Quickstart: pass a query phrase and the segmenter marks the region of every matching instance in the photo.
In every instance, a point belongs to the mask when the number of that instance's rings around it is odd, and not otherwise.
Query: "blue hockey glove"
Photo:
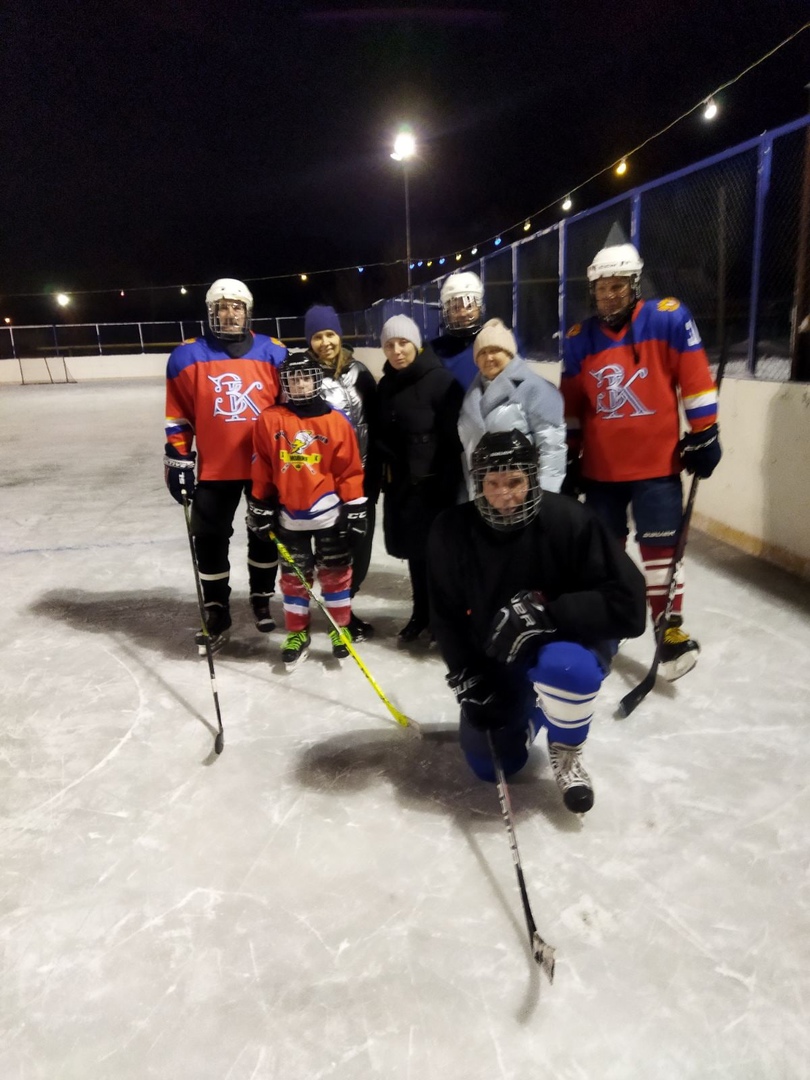
[[[510,602],[496,613],[485,648],[486,655],[502,663],[522,663],[528,659],[531,652],[555,639],[557,635],[556,625],[544,606],[542,594],[524,589],[511,598]]]
[[[278,525],[278,504],[274,501],[263,501],[250,496],[247,503],[247,509],[246,522],[248,529],[263,541],[271,541],[270,533],[276,533]]]
[[[687,433],[679,442],[679,451],[683,465],[687,472],[695,475],[702,480],[710,477],[721,459],[722,455],[722,449],[719,440],[719,426],[715,423],[703,431]]]
[[[196,453],[192,451],[189,455],[182,455],[172,444],[168,443],[165,445],[164,468],[164,475],[167,488],[174,499],[182,505],[185,497],[189,502],[193,497],[195,486],[195,467]]]

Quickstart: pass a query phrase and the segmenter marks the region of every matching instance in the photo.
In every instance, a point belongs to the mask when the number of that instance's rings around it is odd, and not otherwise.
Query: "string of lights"
[[[515,230],[530,231],[534,220],[558,205],[565,214],[573,208],[573,196],[610,171],[620,177],[627,174],[630,159],[697,111],[702,109],[704,120],[712,121],[719,113],[718,96],[776,53],[810,27],[808,21],[736,75],[713,90],[660,129],[612,162],[568,190],[564,197],[558,196],[529,215],[470,247],[454,253],[418,259],[400,259],[263,276],[244,279],[247,284],[255,284],[298,279],[303,283],[315,277],[349,272],[363,274],[367,269],[389,268],[407,264],[408,269],[440,267],[461,262],[465,255],[475,259],[482,248],[491,244],[497,249],[503,242],[503,237]],[[157,285],[76,290],[54,293],[50,290],[22,293],[5,293],[4,300],[53,296],[58,306],[65,307],[69,305],[73,296],[110,295],[117,293],[122,297],[132,294],[176,291],[185,296],[191,289],[207,288],[209,282],[189,282],[182,284]]]

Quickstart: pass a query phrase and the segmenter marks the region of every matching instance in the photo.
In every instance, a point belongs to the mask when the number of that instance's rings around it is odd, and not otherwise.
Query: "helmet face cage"
[[[459,272],[448,277],[442,287],[440,295],[443,323],[446,331],[451,335],[472,336],[478,332],[485,321],[483,284],[478,276],[471,272]]]
[[[641,296],[641,275],[644,263],[633,244],[623,244],[605,248],[598,252],[587,271],[591,301],[599,319],[611,328],[622,326],[628,319]],[[630,291],[630,300],[618,311],[603,315],[598,310],[596,300],[596,285],[598,281],[607,278],[627,278]]]
[[[314,400],[321,396],[323,377],[323,370],[320,364],[313,358],[300,354],[289,358],[281,365],[280,372],[281,385],[287,400],[297,403],[302,403]]]
[[[479,443],[472,457],[472,475],[474,487],[474,504],[485,523],[497,531],[513,531],[523,528],[536,517],[540,510],[541,492],[537,455],[532,443],[518,431],[486,434]]]
[[[244,283],[235,279],[224,278],[213,282],[206,295],[206,303],[210,330],[215,337],[227,340],[242,339],[250,330],[253,311],[253,295]],[[244,322],[236,327],[228,321],[223,321],[220,305],[223,301],[232,304],[240,304],[244,315]]]

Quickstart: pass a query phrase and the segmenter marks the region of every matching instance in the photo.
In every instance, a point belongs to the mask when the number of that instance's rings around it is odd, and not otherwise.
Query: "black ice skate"
[[[232,623],[228,606],[215,602],[205,604],[205,618],[209,645],[212,652],[216,651],[224,645],[229,636],[228,632]],[[206,634],[200,629],[195,636],[195,641],[200,656],[206,656]]]
[[[374,629],[371,624],[362,620],[353,611],[348,626],[353,642],[360,642],[370,640],[374,635]]]
[[[303,630],[288,633],[283,643],[281,653],[285,668],[288,673],[295,669],[298,664],[305,659],[308,653],[311,640],[308,630]]]
[[[661,646],[659,668],[662,677],[668,681],[674,681],[687,673],[696,665],[700,648],[699,643],[691,638],[682,628],[682,618],[678,613],[670,616]]]
[[[582,763],[581,756],[581,746],[571,746],[559,743],[549,743],[549,757],[556,782],[562,793],[565,805],[571,812],[581,814],[587,812],[593,806],[594,798],[591,780]]]
[[[251,593],[250,601],[253,612],[256,629],[263,633],[270,633],[276,628],[276,624],[271,614],[270,607],[270,599],[272,594]]]
[[[349,650],[341,633],[334,629],[329,632],[330,639],[332,646],[332,653],[334,658],[342,661],[350,655]],[[349,632],[350,639],[354,636]]]

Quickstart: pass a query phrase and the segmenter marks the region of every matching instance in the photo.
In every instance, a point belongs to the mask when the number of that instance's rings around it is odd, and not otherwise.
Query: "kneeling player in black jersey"
[[[644,577],[594,514],[573,500],[540,489],[536,450],[522,433],[515,431],[485,434],[471,458],[475,501],[446,510],[435,522],[430,536],[428,561],[432,628],[449,671],[447,680],[461,707],[460,742],[471,769],[484,780],[495,780],[488,733],[507,776],[525,765],[530,746],[542,726],[546,728],[552,769],[568,809],[581,814],[593,806],[593,786],[581,760],[597,695],[610,665],[616,639],[641,635],[645,627]]]

